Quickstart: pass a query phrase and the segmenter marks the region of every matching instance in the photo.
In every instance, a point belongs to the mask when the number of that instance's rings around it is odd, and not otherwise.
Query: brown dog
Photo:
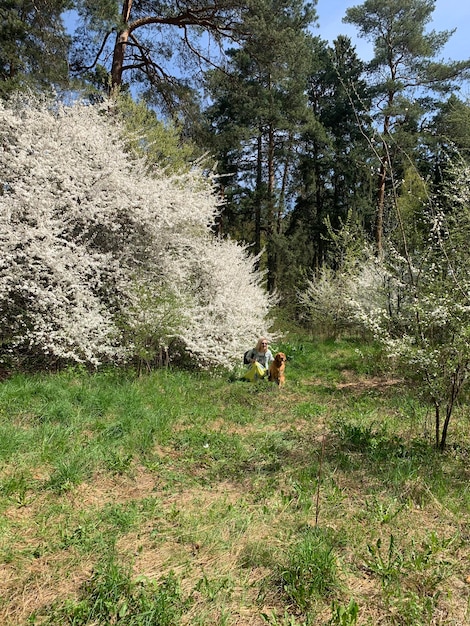
[[[277,352],[274,358],[274,361],[270,364],[269,371],[268,380],[275,382],[280,387],[284,385],[285,381],[285,369],[286,355],[282,352]]]

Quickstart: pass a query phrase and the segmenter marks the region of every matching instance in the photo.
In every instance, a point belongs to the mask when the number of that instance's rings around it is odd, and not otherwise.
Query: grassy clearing
[[[322,342],[296,341],[281,346],[289,357],[286,388],[279,390],[265,381],[255,384],[187,372],[159,371],[141,378],[115,371],[90,375],[74,369],[57,375],[15,376],[0,385],[0,623],[6,625],[101,624],[191,626],[214,624],[231,626],[372,625],[463,625],[470,622],[470,437],[468,433],[468,405],[463,402],[451,426],[448,450],[443,454],[435,453],[430,415],[400,380],[387,374],[374,348],[351,341]]]

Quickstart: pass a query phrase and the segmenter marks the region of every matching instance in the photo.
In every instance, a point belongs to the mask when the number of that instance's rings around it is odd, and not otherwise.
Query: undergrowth
[[[469,575],[470,444],[466,402],[458,409],[445,453],[435,452],[428,409],[396,374],[389,372],[375,347],[357,340],[317,341],[298,336],[275,347],[287,353],[287,385],[281,390],[264,380],[252,385],[234,377],[162,369],[140,377],[128,371],[109,370],[90,374],[76,368],[53,374],[15,375],[0,385],[0,623],[7,625],[104,624],[143,625],[339,625],[461,625],[469,621],[470,580]]]

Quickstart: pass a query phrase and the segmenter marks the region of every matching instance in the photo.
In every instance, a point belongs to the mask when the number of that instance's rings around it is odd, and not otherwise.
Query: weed
[[[369,424],[349,422],[344,420],[337,420],[333,425],[332,429],[333,433],[337,435],[346,447],[353,450],[357,450],[378,456],[387,456],[392,448],[395,452],[400,445],[400,441],[393,437],[388,436],[385,426],[374,422]]]
[[[291,602],[301,610],[305,611],[312,605],[312,601],[317,597],[326,597],[337,588],[339,584],[336,558],[334,554],[329,535],[317,528],[308,528],[302,532],[301,538],[290,549],[286,566],[282,570],[280,578],[282,591]]]
[[[442,558],[441,553],[452,545],[452,539],[440,540],[433,531],[428,538],[423,540],[419,546],[413,540],[407,548],[399,548],[396,544],[394,536],[390,535],[388,548],[383,551],[380,538],[374,548],[369,547],[371,558],[368,564],[371,570],[378,575],[381,581],[384,593],[384,600],[391,613],[401,616],[399,623],[408,626],[426,626],[432,622],[433,615],[441,595],[439,587],[443,580],[449,576],[451,569],[451,564]]]
[[[132,579],[130,569],[118,564],[112,557],[97,567],[91,578],[84,584],[78,601],[68,600],[61,606],[53,607],[52,614],[47,623],[51,625],[59,623],[80,626],[93,623],[100,624],[111,624],[118,623],[131,626],[177,626],[188,601],[183,601],[177,578],[172,573],[158,582],[142,577]]]
[[[90,469],[86,456],[78,452],[76,455],[58,461],[49,479],[46,483],[46,488],[57,493],[63,493],[70,490],[75,486],[82,482],[85,477],[89,475]]]
[[[373,518],[377,520],[382,525],[391,523],[402,511],[406,507],[406,503],[401,503],[395,498],[388,502],[385,502],[374,495],[370,500],[366,500],[366,510],[370,512]]]
[[[404,590],[398,589],[394,591],[393,595],[387,596],[386,603],[388,607],[390,615],[394,616],[393,621],[401,626],[430,626],[432,623],[433,616],[440,594],[437,593],[432,596],[422,596],[409,590]]]
[[[355,600],[351,597],[349,604],[345,607],[337,601],[333,601],[331,609],[332,615],[328,623],[328,626],[354,626],[356,625],[359,613],[359,607]]]
[[[34,491],[33,493],[34,482],[29,471],[23,469],[16,471],[12,474],[3,478],[0,482],[0,494],[14,501],[19,506],[25,506],[31,502],[34,498]]]
[[[130,468],[133,461],[133,457],[130,453],[126,454],[121,453],[112,449],[107,452],[104,462],[105,469],[109,471],[113,474],[121,475],[126,473]]]
[[[232,592],[232,584],[228,577],[214,578],[209,578],[205,572],[202,577],[196,584],[195,589],[207,597],[210,602],[214,602],[218,597],[219,595],[223,594],[225,599],[229,598]]]
[[[311,622],[307,617],[307,621],[299,621],[298,617],[292,615],[285,609],[283,616],[278,616],[273,610],[269,613],[262,613],[261,616],[264,620],[269,626],[308,626]]]
[[[396,548],[394,535],[391,534],[389,540],[388,547],[383,550],[382,543],[382,538],[377,539],[376,546],[368,545],[369,558],[367,562],[369,569],[379,577],[383,587],[386,587],[392,583],[396,582],[400,579],[403,563],[403,557],[400,551]]]

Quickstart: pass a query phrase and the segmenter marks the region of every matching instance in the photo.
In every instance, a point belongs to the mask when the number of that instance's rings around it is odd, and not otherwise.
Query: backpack
[[[245,351],[243,358],[243,364],[245,365],[249,365],[251,362],[248,357],[249,353],[253,352],[252,351],[252,349]]]

